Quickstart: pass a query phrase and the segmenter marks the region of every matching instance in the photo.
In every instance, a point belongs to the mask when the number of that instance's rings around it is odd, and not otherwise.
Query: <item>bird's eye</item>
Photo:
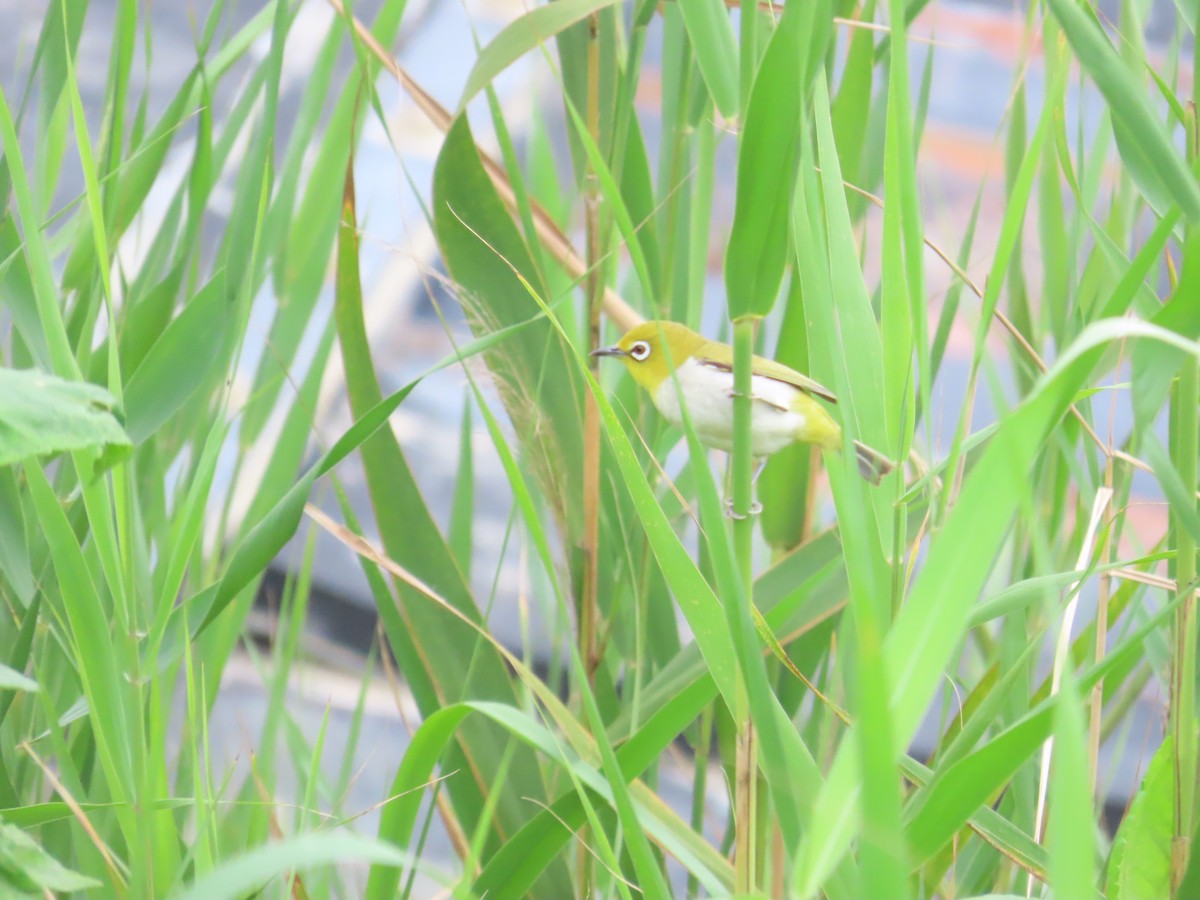
[[[639,362],[646,360],[651,355],[651,347],[646,341],[636,341],[630,348],[629,353],[630,357]]]

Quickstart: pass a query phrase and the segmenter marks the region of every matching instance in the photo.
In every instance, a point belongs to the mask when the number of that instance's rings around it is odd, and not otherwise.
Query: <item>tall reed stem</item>
[[[733,473],[734,547],[747,604],[752,606],[753,577],[752,556],[753,519],[749,515],[753,499],[751,479],[752,465],[751,424],[752,402],[752,360],[755,323],[754,318],[743,318],[734,323],[734,447],[732,465]],[[736,839],[734,851],[735,893],[748,894],[756,891],[757,829],[757,738],[751,715],[744,674],[739,672],[737,700],[739,708],[734,711],[737,736],[735,771],[735,817]]]
[[[1171,881],[1173,892],[1177,889],[1186,869],[1195,819],[1197,763],[1196,686],[1197,639],[1196,632],[1196,544],[1187,526],[1174,516],[1173,529],[1178,548],[1175,577],[1177,589],[1187,595],[1178,608],[1175,625],[1175,664],[1172,677],[1171,736],[1175,751],[1174,833],[1171,852]],[[1173,459],[1188,496],[1194,497],[1197,484],[1197,408],[1200,403],[1200,372],[1195,358],[1189,356],[1182,367],[1176,391],[1171,447]]]
[[[600,473],[600,419],[595,397],[585,391],[583,481],[583,569],[580,599],[578,647],[587,680],[592,684],[598,664],[598,634],[599,622],[598,599]],[[586,280],[588,339],[590,350],[600,346],[600,320],[604,291],[602,236],[600,217],[602,198],[596,174],[590,161],[585,170],[585,215],[587,270]],[[588,19],[586,124],[591,138],[599,146],[599,95],[600,91],[599,12],[593,12]],[[585,841],[581,841],[578,859],[578,890],[583,894],[590,892],[593,880],[591,856]],[[589,357],[593,377],[599,378],[598,357]]]
[[[598,612],[597,607],[599,537],[600,421],[594,397],[585,392],[583,500],[583,574],[580,603],[579,650],[590,680],[598,664],[597,649]],[[602,257],[602,235],[600,219],[601,196],[596,175],[589,162],[585,174],[586,234],[587,271],[586,286],[588,310],[589,345],[592,350],[600,346],[600,316],[603,305],[604,281],[600,261]],[[589,19],[589,38],[587,46],[587,95],[586,118],[588,130],[592,140],[599,144],[599,95],[600,91],[599,32],[599,13],[592,13]],[[593,377],[599,377],[598,358],[590,357]]]

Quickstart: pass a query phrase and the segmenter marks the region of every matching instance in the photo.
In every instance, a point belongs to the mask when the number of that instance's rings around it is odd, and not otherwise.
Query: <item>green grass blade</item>
[[[1192,224],[1200,221],[1200,187],[1174,146],[1160,118],[1154,111],[1138,77],[1126,66],[1105,36],[1091,11],[1069,0],[1047,0],[1049,5],[1082,65],[1104,96],[1113,117],[1114,125],[1125,138],[1120,143],[1123,158],[1132,176],[1149,197],[1162,196],[1156,185],[1158,181]]]
[[[726,119],[733,119],[739,114],[738,80],[738,46],[728,14],[721,0],[696,0],[678,5],[700,71],[716,107]]]

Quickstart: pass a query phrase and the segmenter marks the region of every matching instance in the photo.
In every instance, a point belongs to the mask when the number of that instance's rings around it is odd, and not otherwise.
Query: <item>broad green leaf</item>
[[[540,311],[521,281],[523,277],[544,296],[539,277],[526,245],[483,168],[466,116],[460,116],[451,128],[441,150],[434,176],[433,218],[436,237],[478,335],[530,320]],[[578,374],[561,336],[545,321],[538,321],[509,336],[503,346],[485,356],[488,367],[503,388],[502,397],[525,447],[526,459],[556,513],[566,521],[569,541],[577,540],[579,525],[575,488],[582,463],[582,418]]]
[[[883,265],[880,301],[888,439],[898,458],[906,458],[910,447],[918,408],[930,409],[930,376],[928,318],[924,271],[924,225],[921,213],[915,155],[916,145],[911,97],[907,40],[903,0],[890,0],[889,17],[895,22],[891,34],[893,44],[889,70],[888,108],[885,142],[884,179],[886,202],[884,206]],[[921,388],[918,403],[917,385]]]
[[[796,240],[800,262],[800,275],[804,281],[810,319],[809,354],[817,380],[828,378],[839,398],[838,413],[848,433],[883,451],[888,449],[893,430],[889,425],[890,410],[886,408],[882,345],[879,327],[855,248],[855,238],[834,138],[824,78],[815,83],[812,108],[818,155],[801,161],[807,205],[807,222],[800,221],[799,202],[791,223]],[[808,242],[823,238],[823,246],[807,250]],[[890,529],[890,517],[879,519],[878,527]],[[814,263],[822,265],[821,271],[809,271]],[[839,510],[839,515],[848,516],[847,510]],[[855,510],[864,507],[855,501]]]
[[[133,747],[127,739],[129,715],[128,703],[132,688],[124,678],[118,659],[119,638],[113,636],[111,602],[105,603],[96,587],[95,577],[67,515],[41,467],[33,460],[23,466],[40,525],[45,535],[61,592],[59,597],[71,642],[76,649],[74,663],[87,705],[98,757],[105,770],[112,798],[126,802],[133,794]]]
[[[20,672],[0,662],[0,689],[36,692],[40,689],[37,682],[27,677]]]
[[[1154,900],[1171,895],[1170,849],[1174,832],[1174,753],[1170,738],[1162,742],[1152,758],[1137,792],[1123,817],[1112,846],[1106,880],[1106,894],[1109,900]]]
[[[788,4],[767,48],[755,80],[739,143],[735,213],[725,259],[725,281],[729,318],[735,321],[745,316],[763,317],[774,307],[788,254],[790,213],[809,90],[808,62],[824,50],[810,45],[820,26],[828,27],[830,11],[826,2]]]
[[[19,828],[0,820],[0,890],[8,887],[20,893],[39,894],[45,891],[81,891],[102,886],[100,882],[66,868],[44,851],[35,841]]]
[[[1093,792],[1089,772],[1087,733],[1075,677],[1068,663],[1063,671],[1061,687],[1054,697],[1054,743],[1048,784],[1047,801],[1049,809],[1046,842],[1050,857],[1050,883],[1057,896],[1085,898],[1096,893],[1096,829],[1092,823],[1092,815],[1087,815],[1086,828],[1080,820],[1084,811],[1091,812]]]
[[[307,872],[315,867],[354,862],[383,863],[405,866],[414,862],[411,855],[383,842],[345,830],[311,832],[262,845],[225,859],[210,872],[195,881],[190,888],[177,896],[177,900],[234,900],[261,891],[262,887],[275,878],[295,872]]]
[[[0,465],[10,465],[24,458],[82,450],[98,450],[111,456],[126,454],[131,446],[130,438],[122,428],[114,413],[112,396],[102,388],[85,382],[71,381],[37,371],[0,368]]]
[[[198,390],[209,381],[223,357],[228,337],[231,308],[224,278],[218,275],[201,289],[166,328],[129,379],[124,398],[128,433],[134,444],[140,444],[171,419]]]

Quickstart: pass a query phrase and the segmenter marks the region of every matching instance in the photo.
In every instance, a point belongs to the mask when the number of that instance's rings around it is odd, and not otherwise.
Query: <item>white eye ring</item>
[[[640,362],[645,360],[651,355],[651,347],[646,341],[636,341],[630,348],[629,353],[630,357],[636,361]]]

